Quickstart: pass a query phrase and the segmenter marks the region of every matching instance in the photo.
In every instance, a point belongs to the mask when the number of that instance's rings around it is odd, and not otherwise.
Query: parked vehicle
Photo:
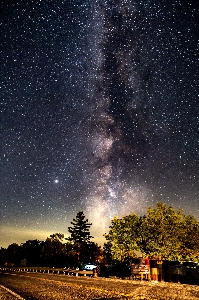
[[[83,267],[83,270],[88,270],[86,271],[90,270],[89,271],[97,268],[97,265],[96,264],[88,263],[87,265],[86,263]]]

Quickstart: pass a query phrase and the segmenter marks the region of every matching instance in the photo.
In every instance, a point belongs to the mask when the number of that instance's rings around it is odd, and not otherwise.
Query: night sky
[[[5,247],[14,242],[20,243],[30,239],[45,240],[50,234],[58,232],[68,235],[68,226],[77,213],[82,210],[92,224],[91,234],[95,237],[94,241],[100,244],[113,216],[126,216],[133,212],[142,215],[146,212],[146,208],[160,202],[179,208],[199,219],[199,19],[199,7],[196,0],[155,1],[149,0],[3,0],[1,6],[0,86],[1,122],[0,231],[0,246]]]

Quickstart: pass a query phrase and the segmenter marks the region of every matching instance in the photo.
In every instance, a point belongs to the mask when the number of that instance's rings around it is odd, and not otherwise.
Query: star
[[[141,215],[157,202],[165,202],[199,218],[198,203],[199,196],[198,149],[199,96],[198,92],[199,72],[199,60],[198,27],[199,17],[197,0],[174,0],[170,6],[165,0],[154,5],[155,1],[137,0],[106,0],[80,1],[50,0],[46,6],[44,1],[10,1],[2,0],[1,10],[2,44],[0,63],[2,70],[0,94],[1,102],[2,153],[0,191],[0,220],[3,219],[4,232],[0,234],[0,247],[13,242],[20,242],[20,228],[35,228],[39,232],[51,232],[55,229],[66,234],[67,226],[79,211],[83,211],[92,224],[93,236],[103,237],[111,221],[111,217],[129,214],[133,211]],[[18,241],[16,236],[15,227],[19,228]]]

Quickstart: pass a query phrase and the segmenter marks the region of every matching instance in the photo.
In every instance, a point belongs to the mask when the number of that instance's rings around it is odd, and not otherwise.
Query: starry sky
[[[68,235],[68,226],[79,210],[83,212],[92,224],[91,231],[95,241],[100,244],[112,218],[116,215],[120,217],[134,212],[143,216],[148,206],[153,206],[159,201],[183,210],[199,219],[199,22],[199,8],[196,0],[170,0],[164,1],[144,0],[3,0],[1,6],[0,86],[1,124],[0,235],[0,246],[5,247],[14,242],[20,243],[30,239],[45,240],[51,233],[60,232]]]

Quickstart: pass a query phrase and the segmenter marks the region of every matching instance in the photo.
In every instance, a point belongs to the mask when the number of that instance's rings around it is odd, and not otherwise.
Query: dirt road
[[[19,272],[16,273],[12,272],[0,272],[0,300],[7,300],[20,299],[43,300],[76,300],[74,299],[83,300],[103,300],[107,299],[118,300],[135,300],[139,299],[152,300],[194,300],[199,299],[199,286],[177,284],[173,283],[138,281],[98,278],[90,278],[61,275],[43,274]],[[13,292],[15,294],[10,294],[6,288]]]

